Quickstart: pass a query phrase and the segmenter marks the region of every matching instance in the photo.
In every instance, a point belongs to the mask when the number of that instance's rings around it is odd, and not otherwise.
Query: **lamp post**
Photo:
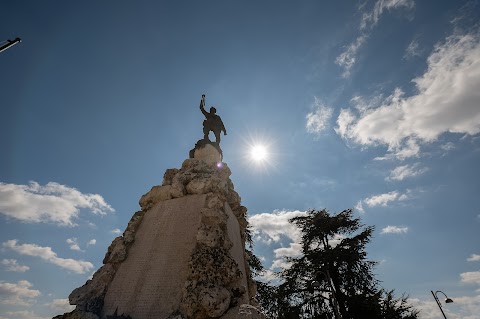
[[[451,303],[454,301],[448,297],[444,292],[440,291],[436,291],[435,294],[432,290],[431,292],[437,304],[445,319],[447,319],[447,318],[443,310],[440,302],[437,296],[437,293],[442,293],[445,297],[445,303]]]
[[[17,37],[13,40],[7,40],[3,42],[7,42],[6,43],[0,46],[0,52],[1,52],[20,42],[21,42],[21,39]]]

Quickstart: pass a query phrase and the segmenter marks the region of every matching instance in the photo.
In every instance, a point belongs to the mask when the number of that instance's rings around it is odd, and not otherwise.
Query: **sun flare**
[[[266,160],[268,156],[268,153],[266,147],[262,145],[256,145],[251,148],[251,152],[250,153],[251,157],[254,161],[259,162]]]

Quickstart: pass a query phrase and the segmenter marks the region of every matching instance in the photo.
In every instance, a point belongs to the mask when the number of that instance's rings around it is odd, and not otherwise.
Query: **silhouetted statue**
[[[200,108],[202,112],[206,118],[203,122],[203,131],[205,140],[209,140],[208,136],[210,131],[213,131],[216,139],[216,142],[219,146],[220,142],[220,134],[222,130],[226,136],[227,133],[223,123],[220,117],[216,113],[216,109],[213,107],[210,108],[210,112],[205,111],[204,107],[205,101],[205,95],[202,95],[202,98],[200,102]]]

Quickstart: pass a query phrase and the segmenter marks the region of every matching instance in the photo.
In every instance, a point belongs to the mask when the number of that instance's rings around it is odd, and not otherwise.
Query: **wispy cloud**
[[[96,241],[97,243],[96,239],[91,239],[87,244],[87,248],[88,246],[92,246],[96,245]]]
[[[420,47],[419,43],[417,38],[414,38],[409,44],[405,50],[405,53],[403,57],[405,60],[409,60],[415,57],[418,57],[422,55],[423,51]]]
[[[39,246],[35,244],[18,244],[18,240],[9,240],[3,243],[3,247],[10,249],[22,255],[26,255],[31,256],[38,257],[48,262],[56,265],[60,267],[74,272],[79,274],[83,274],[93,269],[93,264],[89,262],[81,260],[69,259],[62,258],[58,257],[56,253],[49,247],[45,247]]]
[[[418,93],[408,97],[398,88],[389,96],[383,100],[382,105],[364,112],[359,112],[352,108],[342,110],[337,120],[336,132],[344,138],[363,146],[371,146],[384,145],[388,146],[388,153],[400,159],[416,156],[420,155],[420,144],[436,141],[440,135],[447,132],[473,135],[480,132],[480,108],[478,108],[480,80],[480,35],[476,33],[449,36],[444,43],[438,44],[428,59],[428,69],[422,76],[413,79]]]
[[[365,199],[364,202],[366,204],[370,207],[381,206],[387,206],[388,203],[397,200],[401,194],[397,191],[392,191],[392,192],[375,195]]]
[[[401,227],[397,226],[390,226],[390,225],[382,229],[381,234],[400,234],[407,233],[409,229],[408,227],[404,226]]]
[[[355,63],[358,51],[366,42],[372,29],[377,25],[381,17],[384,12],[402,8],[409,10],[414,8],[414,0],[378,0],[370,11],[364,12],[360,23],[360,27],[361,33],[354,41],[345,47],[343,52],[334,60],[336,64],[343,68],[342,77],[348,78],[351,74],[351,70]],[[363,10],[366,6],[361,6],[361,10]]]
[[[361,30],[375,27],[378,23],[382,14],[386,11],[390,11],[394,9],[404,8],[410,10],[414,8],[415,4],[413,0],[378,0],[375,4],[372,10],[363,14],[360,26]]]
[[[33,286],[29,281],[25,280],[21,280],[16,283],[11,283],[0,281],[0,304],[12,305],[19,306],[30,306],[35,302],[34,298],[38,297],[41,294],[39,290],[31,289]]]
[[[409,165],[405,165],[399,166],[392,170],[386,180],[393,181],[401,181],[405,179],[406,178],[418,176],[428,171],[428,168],[424,167],[419,167],[421,163],[414,163],[416,164]]]
[[[121,230],[117,228],[118,229],[114,229],[110,231],[111,233],[115,235],[119,235],[123,233],[122,232]]]
[[[22,310],[18,311],[8,311],[4,313],[10,318],[5,318],[8,319],[49,319],[52,317],[45,317],[38,315],[37,314],[30,310]]]
[[[68,299],[55,299],[51,302],[46,304],[46,306],[53,310],[55,313],[62,314],[68,312],[70,312],[75,309],[75,305],[70,305]]]
[[[3,259],[1,262],[1,264],[6,266],[6,268],[4,268],[8,271],[17,272],[25,272],[31,268],[29,266],[23,265],[18,264],[17,260],[13,259]]]
[[[358,201],[354,208],[356,208],[354,209],[361,213],[365,213],[365,211],[363,207],[362,201],[360,201],[362,200]]]
[[[356,59],[357,53],[361,46],[365,43],[367,39],[367,35],[364,34],[357,37],[355,41],[348,45],[342,53],[335,59],[335,63],[340,66],[343,67],[344,71],[342,74],[342,77],[347,78],[351,75],[351,69],[354,65],[356,63]]]
[[[455,149],[455,144],[451,142],[448,142],[440,146],[442,149],[448,152],[449,151]]]
[[[471,254],[469,258],[467,258],[467,261],[480,261],[480,255],[476,254]]]
[[[333,113],[333,108],[325,106],[316,96],[313,106],[314,110],[306,115],[306,128],[308,132],[318,135],[328,127],[331,117]]]
[[[363,204],[365,204],[369,207],[375,207],[379,206],[386,207],[390,205],[391,203],[399,201],[405,201],[410,200],[415,197],[415,191],[420,192],[423,190],[419,189],[415,190],[408,189],[402,193],[397,190],[386,193],[379,194],[371,196],[357,202],[355,209],[361,213],[365,213],[365,208],[364,210]]]
[[[76,238],[70,238],[65,241],[70,245],[70,249],[76,251],[82,251],[79,246],[78,243],[78,239]]]
[[[473,271],[471,272],[465,272],[460,274],[461,282],[464,283],[471,284],[475,284],[480,285],[480,271]]]
[[[103,197],[97,194],[84,194],[73,188],[53,182],[47,184],[43,186],[31,181],[29,185],[21,185],[0,183],[0,212],[10,218],[16,219],[27,222],[52,222],[64,226],[71,226],[75,225],[73,220],[78,217],[80,208],[90,209],[94,214],[104,214],[115,211],[110,205],[106,203]]]

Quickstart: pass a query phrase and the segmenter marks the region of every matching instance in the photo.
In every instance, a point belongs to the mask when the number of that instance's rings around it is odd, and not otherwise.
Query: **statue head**
[[[210,109],[210,113],[213,114],[217,113],[216,112],[216,108],[212,106]]]

